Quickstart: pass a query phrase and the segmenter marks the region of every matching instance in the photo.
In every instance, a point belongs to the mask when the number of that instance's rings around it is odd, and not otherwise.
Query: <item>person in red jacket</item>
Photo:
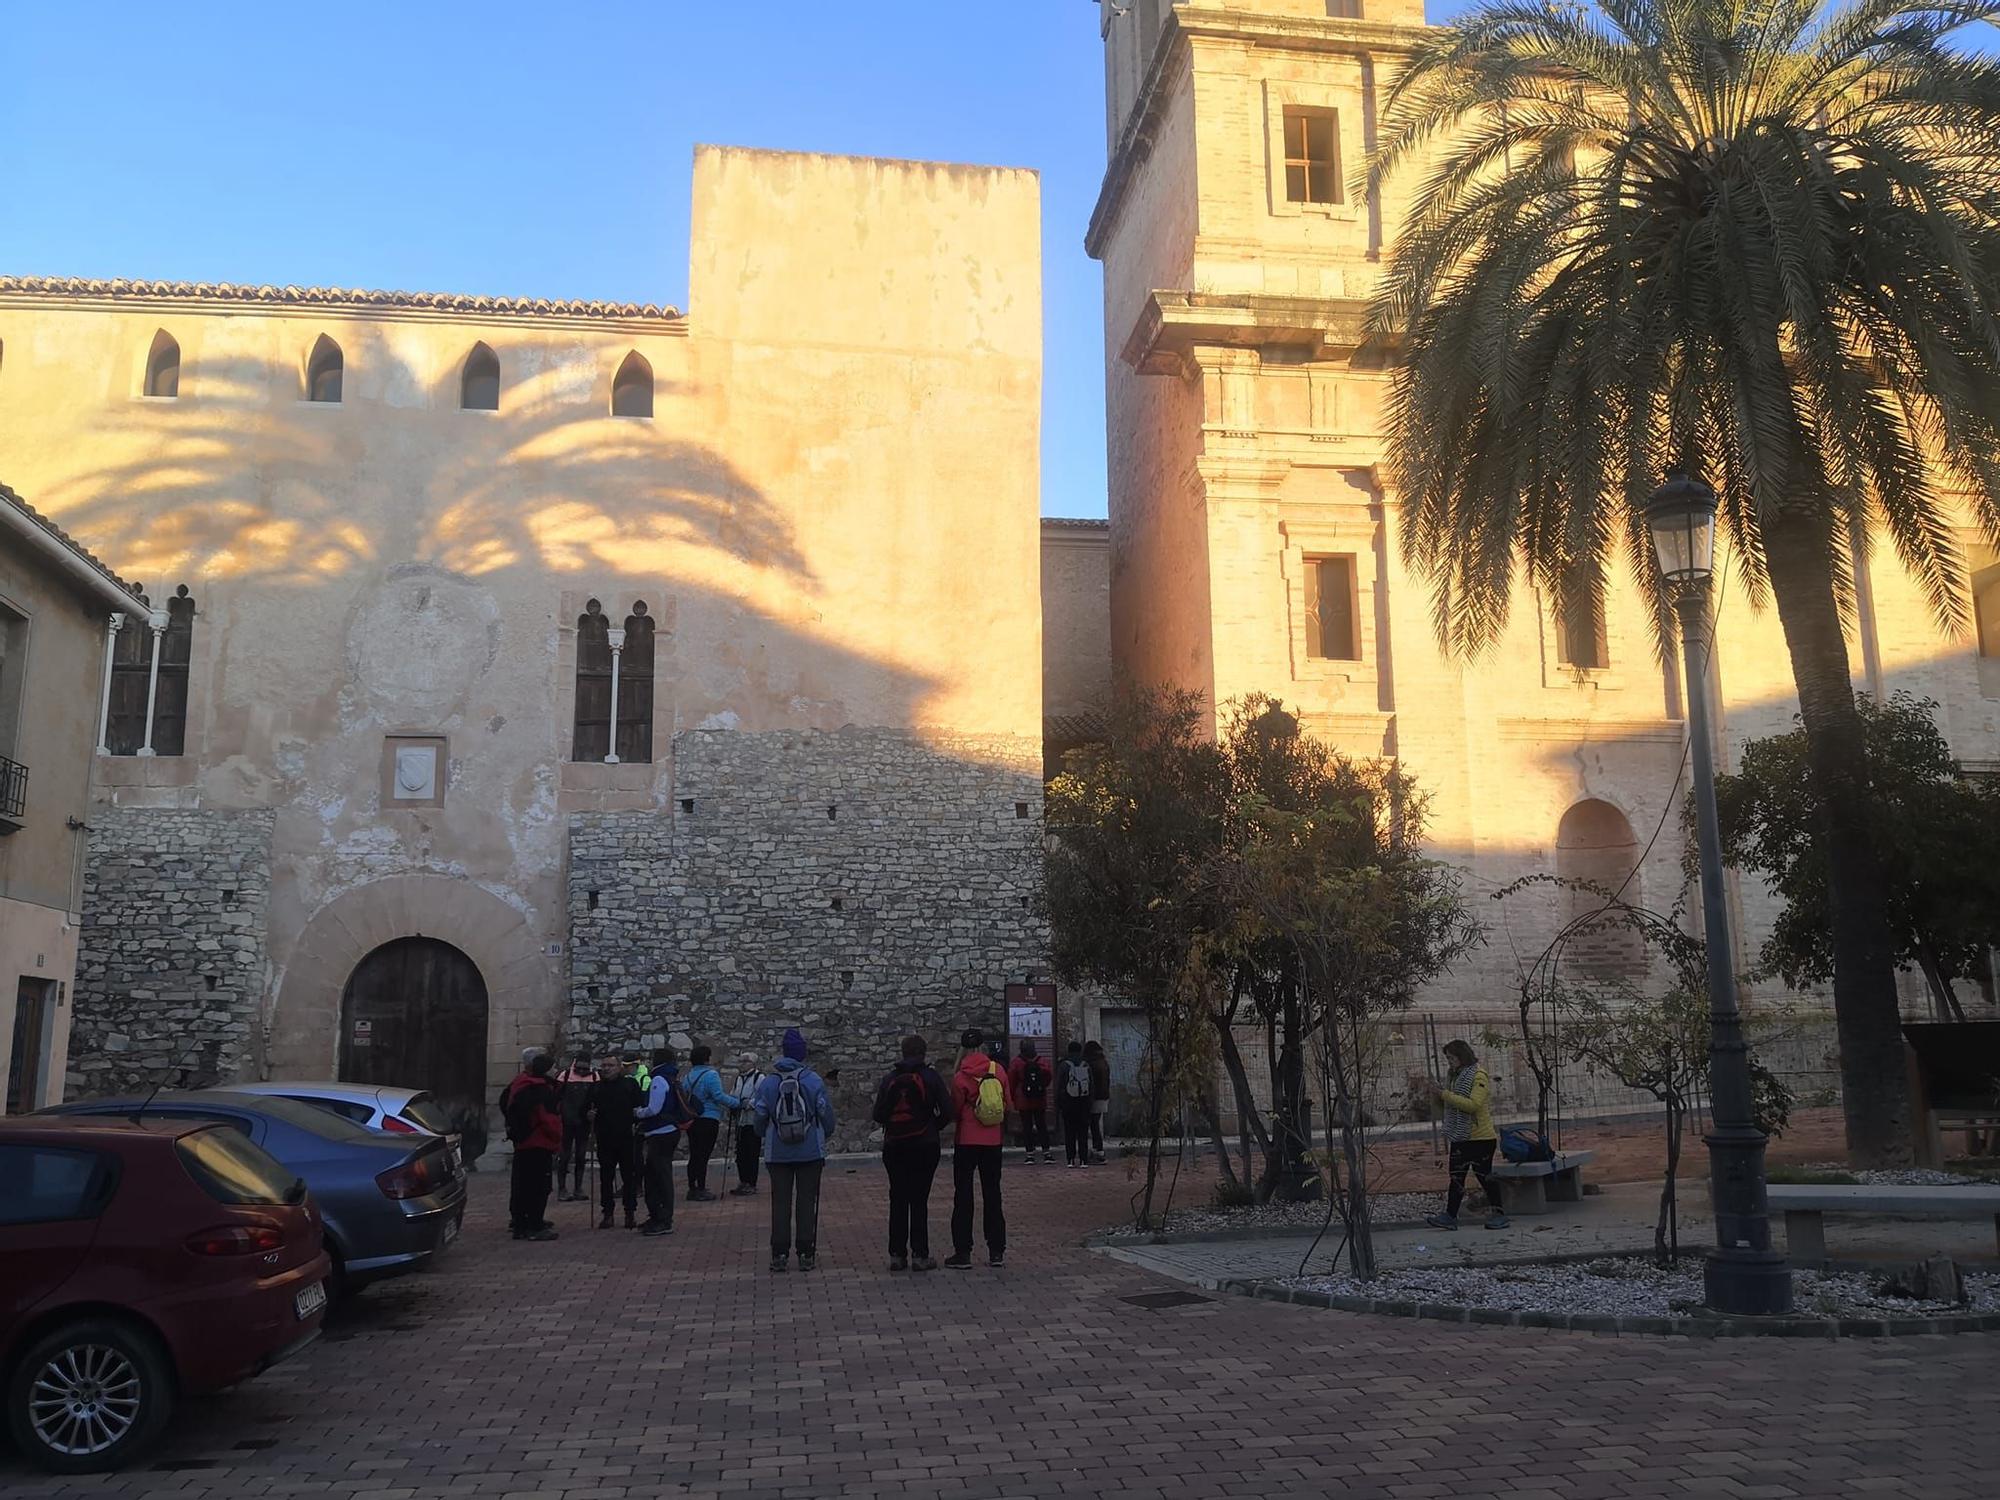
[[[978,1177],[983,1211],[983,1229],[991,1266],[998,1268],[1004,1264],[1006,1234],[1001,1195],[1001,1172],[1007,1076],[983,1047],[983,1033],[974,1027],[961,1035],[962,1056],[951,1083],[956,1136],[953,1161],[955,1191],[952,1227],[954,1254],[943,1263],[950,1269],[968,1269],[971,1265],[974,1178]],[[980,1119],[981,1091],[998,1101],[998,1118]]]
[[[537,1054],[508,1087],[506,1117],[508,1136],[514,1147],[511,1177],[510,1222],[514,1240],[548,1241],[559,1237],[544,1216],[551,1190],[555,1157],[563,1142],[563,1128],[556,1087],[550,1079],[551,1059],[545,1054]]]
[[[1036,1042],[1023,1039],[1018,1055],[1009,1066],[1009,1090],[1013,1106],[1019,1116],[1024,1163],[1034,1163],[1039,1148],[1042,1163],[1051,1163],[1053,1159],[1047,1115],[1048,1098],[1052,1082],[1052,1069],[1048,1061],[1039,1057]]]

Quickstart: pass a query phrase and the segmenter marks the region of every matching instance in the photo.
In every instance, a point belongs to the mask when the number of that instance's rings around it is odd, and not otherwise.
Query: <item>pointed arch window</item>
[[[177,341],[163,329],[156,331],[147,358],[143,390],[145,396],[155,398],[176,398],[178,394],[181,354]]]
[[[648,361],[635,350],[627,355],[615,375],[612,396],[612,416],[651,418],[654,413],[654,382],[652,369]]]
[[[340,346],[323,333],[317,339],[310,353],[306,375],[306,400],[317,403],[337,404],[342,401],[344,359]]]
[[[186,585],[181,585],[164,609],[155,610],[149,618],[125,618],[112,637],[112,663],[103,744],[110,754],[122,756],[179,756],[184,754],[192,638],[196,607]]]
[[[500,380],[500,366],[496,353],[482,341],[475,344],[466,359],[462,373],[461,392],[461,410],[497,411],[499,406]]]
[[[571,760],[582,762],[651,762],[654,682],[654,622],[644,601],[635,602],[621,627],[613,627],[598,600],[592,598],[578,619],[574,722]]]

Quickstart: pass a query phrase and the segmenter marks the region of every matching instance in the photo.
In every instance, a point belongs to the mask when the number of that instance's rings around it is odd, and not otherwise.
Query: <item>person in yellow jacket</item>
[[[1488,1230],[1509,1228],[1496,1179],[1491,1175],[1498,1138],[1490,1107],[1490,1080],[1467,1041],[1454,1039],[1442,1048],[1449,1071],[1445,1084],[1433,1088],[1433,1096],[1445,1110],[1444,1131],[1449,1144],[1450,1182],[1446,1212],[1428,1216],[1425,1222],[1441,1230],[1458,1230],[1458,1213],[1464,1197],[1468,1169],[1475,1175],[1489,1202]]]

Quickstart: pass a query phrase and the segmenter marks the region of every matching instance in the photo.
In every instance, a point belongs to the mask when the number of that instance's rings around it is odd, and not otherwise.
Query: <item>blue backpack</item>
[[[1515,1163],[1542,1162],[1554,1160],[1556,1154],[1547,1139],[1539,1132],[1523,1127],[1501,1127],[1498,1132],[1499,1151],[1504,1160]]]

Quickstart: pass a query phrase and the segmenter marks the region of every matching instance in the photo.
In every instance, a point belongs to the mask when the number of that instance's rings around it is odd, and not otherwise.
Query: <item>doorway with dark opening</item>
[[[485,1093],[488,996],[484,979],[470,958],[448,943],[422,936],[394,940],[370,952],[354,969],[343,991],[340,1028],[340,1076],[343,1081],[426,1089],[436,1095],[448,1112],[482,1104]]]

